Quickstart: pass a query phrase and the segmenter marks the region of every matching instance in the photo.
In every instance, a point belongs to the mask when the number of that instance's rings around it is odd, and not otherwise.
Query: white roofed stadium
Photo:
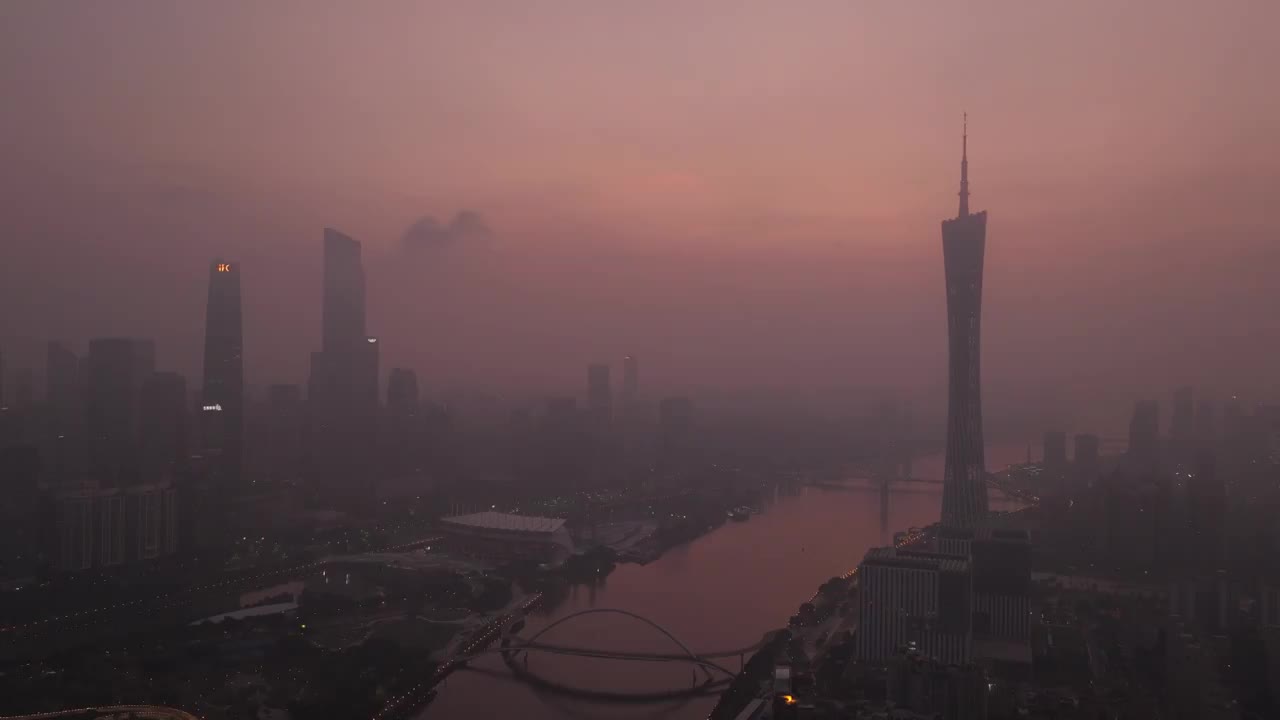
[[[564,525],[565,519],[518,515],[490,511],[478,513],[441,518],[440,528],[446,536],[450,548],[457,553],[495,564],[518,560],[530,560],[546,564],[558,564],[574,553],[573,543]]]

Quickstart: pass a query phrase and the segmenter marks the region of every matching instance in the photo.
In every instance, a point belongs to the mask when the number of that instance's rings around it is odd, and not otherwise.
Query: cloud
[[[452,220],[446,225],[441,224],[432,216],[428,215],[420,218],[407,228],[402,237],[402,246],[408,251],[423,251],[482,243],[493,238],[494,233],[480,213],[469,210],[463,210],[456,213]]]

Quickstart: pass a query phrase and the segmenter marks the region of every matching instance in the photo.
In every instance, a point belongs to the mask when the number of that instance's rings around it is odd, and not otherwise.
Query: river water
[[[634,612],[660,625],[694,651],[711,651],[750,646],[769,630],[781,628],[822,582],[855,566],[868,548],[887,542],[880,524],[878,494],[872,490],[830,490],[807,487],[791,492],[779,491],[747,522],[731,522],[686,545],[668,550],[660,559],[645,566],[624,564],[593,586],[575,586],[563,600],[532,612],[522,635],[528,637],[555,620],[589,608],[614,608]],[[499,656],[490,655],[471,661],[472,668],[454,673],[440,689],[438,697],[418,715],[419,720],[463,718],[523,718],[529,720],[563,720],[567,718],[705,718],[717,701],[714,696],[644,705],[609,703],[573,698],[536,689],[511,676]],[[693,669],[686,664],[615,661],[542,654],[528,658],[529,670],[556,682],[581,687],[632,692],[646,692],[691,686]],[[680,649],[651,626],[621,615],[595,614],[569,620],[540,639],[553,644],[627,651],[674,653]],[[941,487],[924,485],[891,493],[888,532],[929,524],[939,519]],[[1024,447],[988,447],[988,466],[997,469],[1024,458]],[[927,478],[941,477],[941,456],[917,459],[914,474]],[[736,672],[739,660],[727,657],[721,664]]]

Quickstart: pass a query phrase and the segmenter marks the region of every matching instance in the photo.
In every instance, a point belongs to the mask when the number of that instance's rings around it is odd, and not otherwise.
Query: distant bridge
[[[534,686],[554,692],[591,699],[627,702],[658,702],[719,692],[733,680],[737,673],[714,661],[719,659],[738,656],[741,668],[747,657],[772,640],[777,631],[765,634],[758,642],[744,647],[696,652],[664,627],[649,619],[629,611],[611,608],[591,608],[562,617],[526,639],[510,633],[510,625],[505,629],[500,646],[477,654],[499,654],[514,676]],[[619,661],[658,662],[679,662],[689,664],[695,668],[689,686],[644,692],[613,691],[571,686],[539,675],[529,669],[528,657],[532,652]],[[560,645],[540,642],[539,639],[559,626],[584,616],[601,614],[618,615],[635,620],[653,629],[670,641],[680,652],[656,653]]]
[[[847,481],[826,481],[816,480],[808,483],[812,486],[830,489],[857,490],[889,490],[892,486],[903,484],[942,486],[944,482],[939,479],[908,477],[867,477],[863,478],[852,478]],[[1039,503],[1039,498],[1029,492],[1014,488],[1000,475],[988,473],[985,480],[988,487],[999,491],[1012,499],[1030,503]]]

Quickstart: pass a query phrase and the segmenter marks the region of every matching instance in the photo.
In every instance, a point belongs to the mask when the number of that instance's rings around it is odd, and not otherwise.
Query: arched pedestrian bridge
[[[477,654],[499,654],[512,674],[523,681],[542,689],[583,698],[627,702],[655,702],[718,693],[732,681],[749,656],[773,640],[779,631],[771,631],[751,645],[733,648],[698,651],[693,649],[660,624],[630,611],[612,608],[592,608],[567,615],[549,624],[525,639],[511,629],[521,626],[519,619],[513,620],[503,631],[499,645]],[[546,677],[535,672],[536,662],[530,663],[530,655],[548,654],[590,658],[607,661],[670,663],[685,663],[692,667],[689,685],[644,692],[616,691],[573,686]],[[560,627],[590,615],[614,615],[646,626],[669,641],[672,647],[672,652],[649,652],[556,644],[542,639]],[[739,658],[738,669],[731,669],[718,662],[733,657]]]

